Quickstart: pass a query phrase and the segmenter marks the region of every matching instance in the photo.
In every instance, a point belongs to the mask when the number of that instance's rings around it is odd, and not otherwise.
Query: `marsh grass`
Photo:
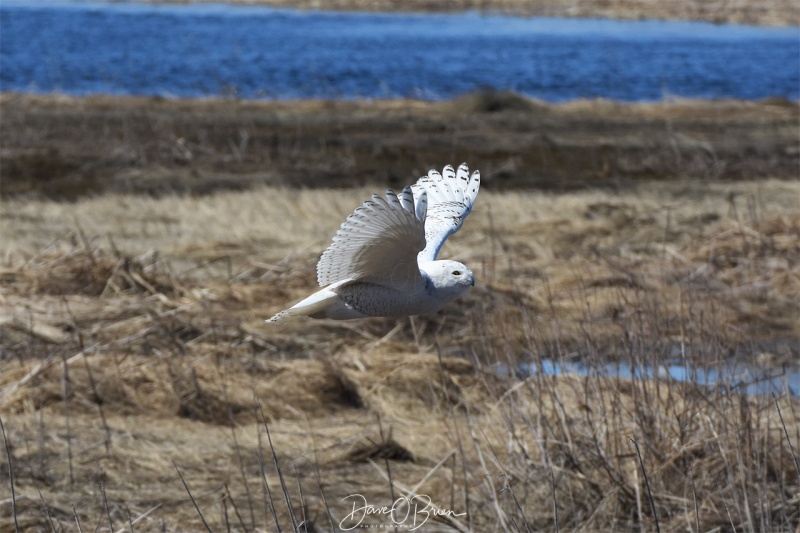
[[[707,181],[775,178],[796,179],[799,157],[796,145],[800,104],[777,97],[758,102],[673,100],[628,104],[588,99],[552,105],[513,93],[485,91],[442,102],[403,100],[379,101],[253,101],[218,99],[177,100],[162,98],[93,96],[79,98],[60,95],[0,94],[2,198],[35,197],[76,200],[110,192],[156,196],[181,194],[209,196],[221,191],[242,191],[262,186],[296,188],[349,188],[362,186],[402,188],[408,180],[445,161],[479,162],[485,181],[497,190],[528,189],[562,191],[601,187],[624,190],[642,180],[671,181],[677,177]]]
[[[681,182],[642,185],[620,193],[588,191],[565,194],[482,192],[479,206],[444,251],[472,266],[480,283],[472,293],[437,316],[409,320],[301,321],[270,329],[262,319],[313,289],[315,260],[342,219],[369,190],[295,190],[268,188],[202,197],[103,196],[72,203],[8,200],[3,203],[4,262],[2,280],[0,411],[7,438],[0,480],[5,496],[0,497],[0,527],[4,530],[126,530],[327,531],[346,526],[355,493],[377,507],[418,493],[449,514],[430,518],[421,531],[641,531],[794,531],[800,522],[800,473],[797,466],[800,402],[787,394],[752,396],[736,379],[706,387],[665,377],[623,379],[609,373],[605,361],[657,368],[677,359],[690,374],[739,359],[772,374],[798,360],[800,286],[800,215],[797,183],[767,180],[729,184]],[[542,370],[545,362],[583,360],[587,376],[516,373],[521,363]],[[388,525],[387,516],[370,516],[363,524]]]

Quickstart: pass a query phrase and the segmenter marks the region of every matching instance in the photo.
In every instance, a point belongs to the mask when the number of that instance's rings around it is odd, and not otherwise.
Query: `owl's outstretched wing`
[[[477,170],[470,176],[468,166],[463,162],[459,167],[457,173],[450,164],[444,168],[441,174],[435,170],[429,171],[428,175],[420,178],[412,187],[417,203],[424,194],[427,198],[427,216],[425,222],[425,234],[426,246],[419,256],[419,261],[431,261],[435,260],[445,240],[462,226],[463,221],[470,212],[477,196],[480,185],[480,174]]]
[[[415,286],[422,281],[417,260],[418,253],[426,247],[425,230],[426,196],[415,197],[411,187],[407,187],[398,195],[389,189],[386,193],[386,200],[375,194],[346,219],[334,237],[332,243],[323,253],[317,265],[317,280],[322,287],[345,280],[363,281],[400,289]]]

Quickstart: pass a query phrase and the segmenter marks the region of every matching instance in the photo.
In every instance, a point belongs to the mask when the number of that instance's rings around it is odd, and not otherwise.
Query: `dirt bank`
[[[797,144],[798,103],[779,99],[759,102],[723,101],[678,101],[644,104],[623,104],[600,100],[547,104],[504,92],[469,95],[450,102],[395,101],[351,102],[266,102],[223,100],[170,100],[157,98],[36,96],[11,94],[1,95],[0,164],[3,197],[32,193],[60,199],[109,192],[161,194],[171,192],[205,194],[220,190],[242,190],[258,185],[302,187],[400,186],[444,161],[477,161],[491,189],[572,190],[588,186],[620,188],[643,180],[796,178],[800,155]]]

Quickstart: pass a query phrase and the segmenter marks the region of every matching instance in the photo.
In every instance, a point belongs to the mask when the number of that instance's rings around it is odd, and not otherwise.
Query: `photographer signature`
[[[370,505],[362,494],[353,494],[341,499],[345,502],[352,502],[352,511],[340,522],[339,526],[342,530],[347,531],[360,527],[367,516],[381,516],[388,517],[395,525],[403,527],[413,531],[421,527],[433,516],[465,516],[467,513],[456,513],[452,510],[444,509],[432,503],[431,498],[423,494],[413,495],[409,497],[402,496],[396,499],[391,506]]]

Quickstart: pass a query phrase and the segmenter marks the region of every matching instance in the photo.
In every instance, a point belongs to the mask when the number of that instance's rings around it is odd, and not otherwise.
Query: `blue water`
[[[715,367],[688,367],[680,361],[668,362],[657,368],[650,366],[637,366],[632,369],[630,364],[615,362],[602,363],[589,365],[578,362],[562,362],[546,359],[537,364],[533,363],[519,365],[518,372],[524,376],[535,374],[541,372],[546,375],[577,374],[587,376],[600,376],[627,379],[671,379],[677,381],[690,381],[706,388],[758,395],[778,395],[787,394],[794,397],[800,397],[800,367],[762,368],[735,362],[726,363]],[[508,368],[501,368],[501,373],[507,374]]]
[[[482,88],[510,90],[551,101],[597,96],[626,101],[658,100],[668,96],[755,99],[772,96],[800,99],[800,28],[773,28],[681,22],[524,19],[476,14],[422,15],[309,12],[223,5],[153,5],[132,3],[4,1],[0,5],[0,90],[9,91],[158,95],[186,97],[232,95],[244,98],[372,98],[411,97],[438,100]]]

